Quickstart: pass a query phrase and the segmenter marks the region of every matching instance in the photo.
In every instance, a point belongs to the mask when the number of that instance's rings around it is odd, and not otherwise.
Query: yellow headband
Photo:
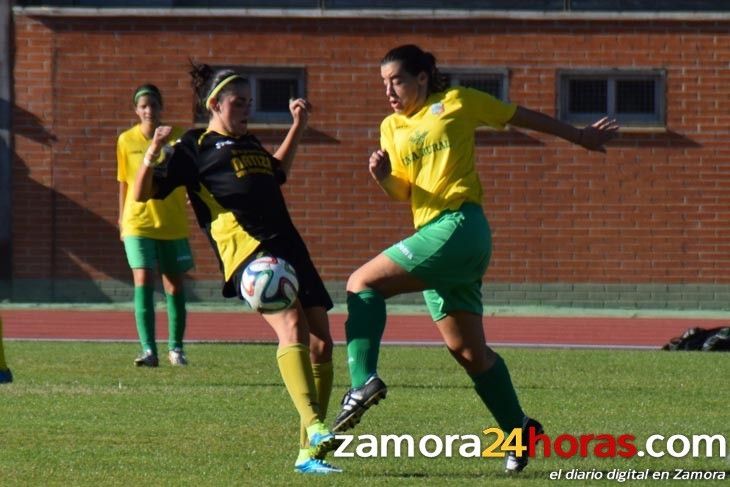
[[[222,80],[211,92],[207,98],[205,104],[206,108],[210,108],[210,103],[217,95],[222,89],[225,85],[238,78],[242,79],[240,75],[234,74]]]

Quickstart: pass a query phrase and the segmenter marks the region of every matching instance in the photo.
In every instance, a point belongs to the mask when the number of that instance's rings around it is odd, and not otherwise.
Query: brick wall
[[[115,226],[117,210],[115,143],[117,135],[136,121],[129,95],[143,81],[158,84],[166,98],[166,121],[190,126],[192,97],[186,72],[188,58],[218,64],[307,67],[308,97],[316,108],[285,191],[293,216],[327,282],[340,284],[354,268],[411,230],[409,206],[388,201],[368,176],[366,164],[369,153],[378,146],[378,124],[388,111],[377,62],[390,47],[411,41],[436,54],[441,65],[507,67],[510,71],[510,99],[554,115],[556,103],[556,69],[588,67],[659,68],[667,71],[667,133],[623,133],[605,155],[589,153],[554,138],[530,132],[478,133],[478,165],[485,191],[485,207],[494,231],[494,254],[486,283],[526,287],[560,285],[704,285],[724,288],[730,284],[730,154],[728,143],[730,88],[730,22],[550,20],[480,19],[435,20],[235,18],[80,18],[16,16],[13,199],[13,277],[16,282],[129,281],[129,273]],[[200,232],[194,230],[193,241],[197,267],[191,276],[200,283],[219,280],[216,264]],[[258,133],[269,146],[284,138],[284,131],[269,130]]]

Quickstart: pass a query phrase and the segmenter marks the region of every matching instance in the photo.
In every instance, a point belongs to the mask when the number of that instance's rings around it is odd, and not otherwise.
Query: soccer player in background
[[[3,342],[3,329],[2,318],[0,318],[0,384],[5,383],[9,383],[13,381],[13,377],[12,373],[8,367],[5,360]]]
[[[551,117],[495,98],[477,90],[461,87],[447,88],[436,66],[434,56],[413,45],[404,45],[391,50],[381,61],[381,74],[387,98],[394,113],[381,122],[381,148],[369,157],[369,173],[392,199],[410,202],[416,233],[389,248],[356,270],[347,281],[347,308],[346,332],[351,388],[343,397],[341,410],[332,429],[338,433],[352,428],[370,406],[386,396],[387,387],[377,374],[379,348],[386,321],[385,299],[404,293],[422,291],[429,311],[451,354],[470,376],[478,395],[504,431],[533,428],[539,434],[542,426],[523,412],[505,363],[485,342],[482,321],[483,308],[481,286],[491,255],[491,232],[482,208],[482,189],[475,167],[475,128],[488,125],[500,128],[508,124],[554,135],[590,150],[604,151],[603,144],[613,137],[617,127],[614,121],[603,119],[581,130]],[[517,457],[510,451],[505,467],[508,472],[520,471],[527,465],[527,456]]]
[[[248,130],[251,90],[247,80],[232,70],[213,71],[207,64],[193,65],[191,73],[196,94],[209,115],[208,128],[188,131],[159,166],[153,168],[169,132],[170,127],[158,127],[134,186],[137,200],[145,201],[151,198],[164,198],[177,189],[185,187],[201,227],[207,234],[224,275],[223,296],[242,299],[241,276],[248,263],[261,252],[284,259],[295,268],[299,284],[298,298],[294,306],[278,312],[261,315],[276,333],[279,344],[276,359],[287,390],[300,416],[300,446],[294,470],[303,473],[329,474],[342,471],[324,461],[325,454],[336,447],[335,436],[323,425],[333,382],[332,347],[327,311],[332,308],[332,301],[311,259],[307,248],[291,219],[280,186],[286,181],[298,146],[306,128],[311,106],[304,98],[290,101],[289,107],[293,122],[284,140],[272,156]]]
[[[133,97],[134,110],[140,121],[119,136],[117,144],[117,178],[119,182],[119,226],[128,262],[133,274],[135,319],[142,352],[133,362],[138,366],[157,367],[159,363],[155,329],[154,282],[155,272],[159,269],[166,298],[168,321],[168,357],[171,365],[182,366],[188,364],[183,345],[186,322],[186,303],[184,285],[184,274],[194,266],[188,238],[189,233],[186,210],[186,196],[183,188],[173,191],[166,199],[143,202],[135,201],[130,190],[157,127],[161,125],[162,96],[157,86],[146,84],[136,88]],[[175,140],[184,132],[179,128],[173,128],[170,139]]]

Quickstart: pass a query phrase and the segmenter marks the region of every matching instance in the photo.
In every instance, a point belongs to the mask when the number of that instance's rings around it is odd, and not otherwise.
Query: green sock
[[[516,392],[512,383],[509,372],[503,359],[498,355],[495,363],[491,368],[477,375],[472,377],[477,393],[494,417],[501,429],[506,432],[523,426],[524,413],[519,403]]]
[[[155,322],[154,299],[154,288],[150,286],[136,286],[134,290],[135,317],[138,334],[143,351],[150,350],[157,356],[157,349],[155,341]]]
[[[170,350],[183,348],[183,339],[186,326],[186,301],[184,292],[182,291],[177,294],[172,295],[168,294],[166,296],[168,319],[168,346]]]
[[[368,289],[355,293],[347,293],[347,299],[348,317],[345,324],[347,343],[348,363],[352,387],[357,388],[362,387],[370,376],[376,373],[381,339],[385,328],[386,318],[386,310],[384,298],[374,290]]]

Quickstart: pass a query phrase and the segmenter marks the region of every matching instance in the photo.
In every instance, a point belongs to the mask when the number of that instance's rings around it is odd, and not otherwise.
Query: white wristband
[[[157,165],[156,162],[151,161],[149,158],[145,157],[143,160],[143,165],[147,167],[153,167]]]

